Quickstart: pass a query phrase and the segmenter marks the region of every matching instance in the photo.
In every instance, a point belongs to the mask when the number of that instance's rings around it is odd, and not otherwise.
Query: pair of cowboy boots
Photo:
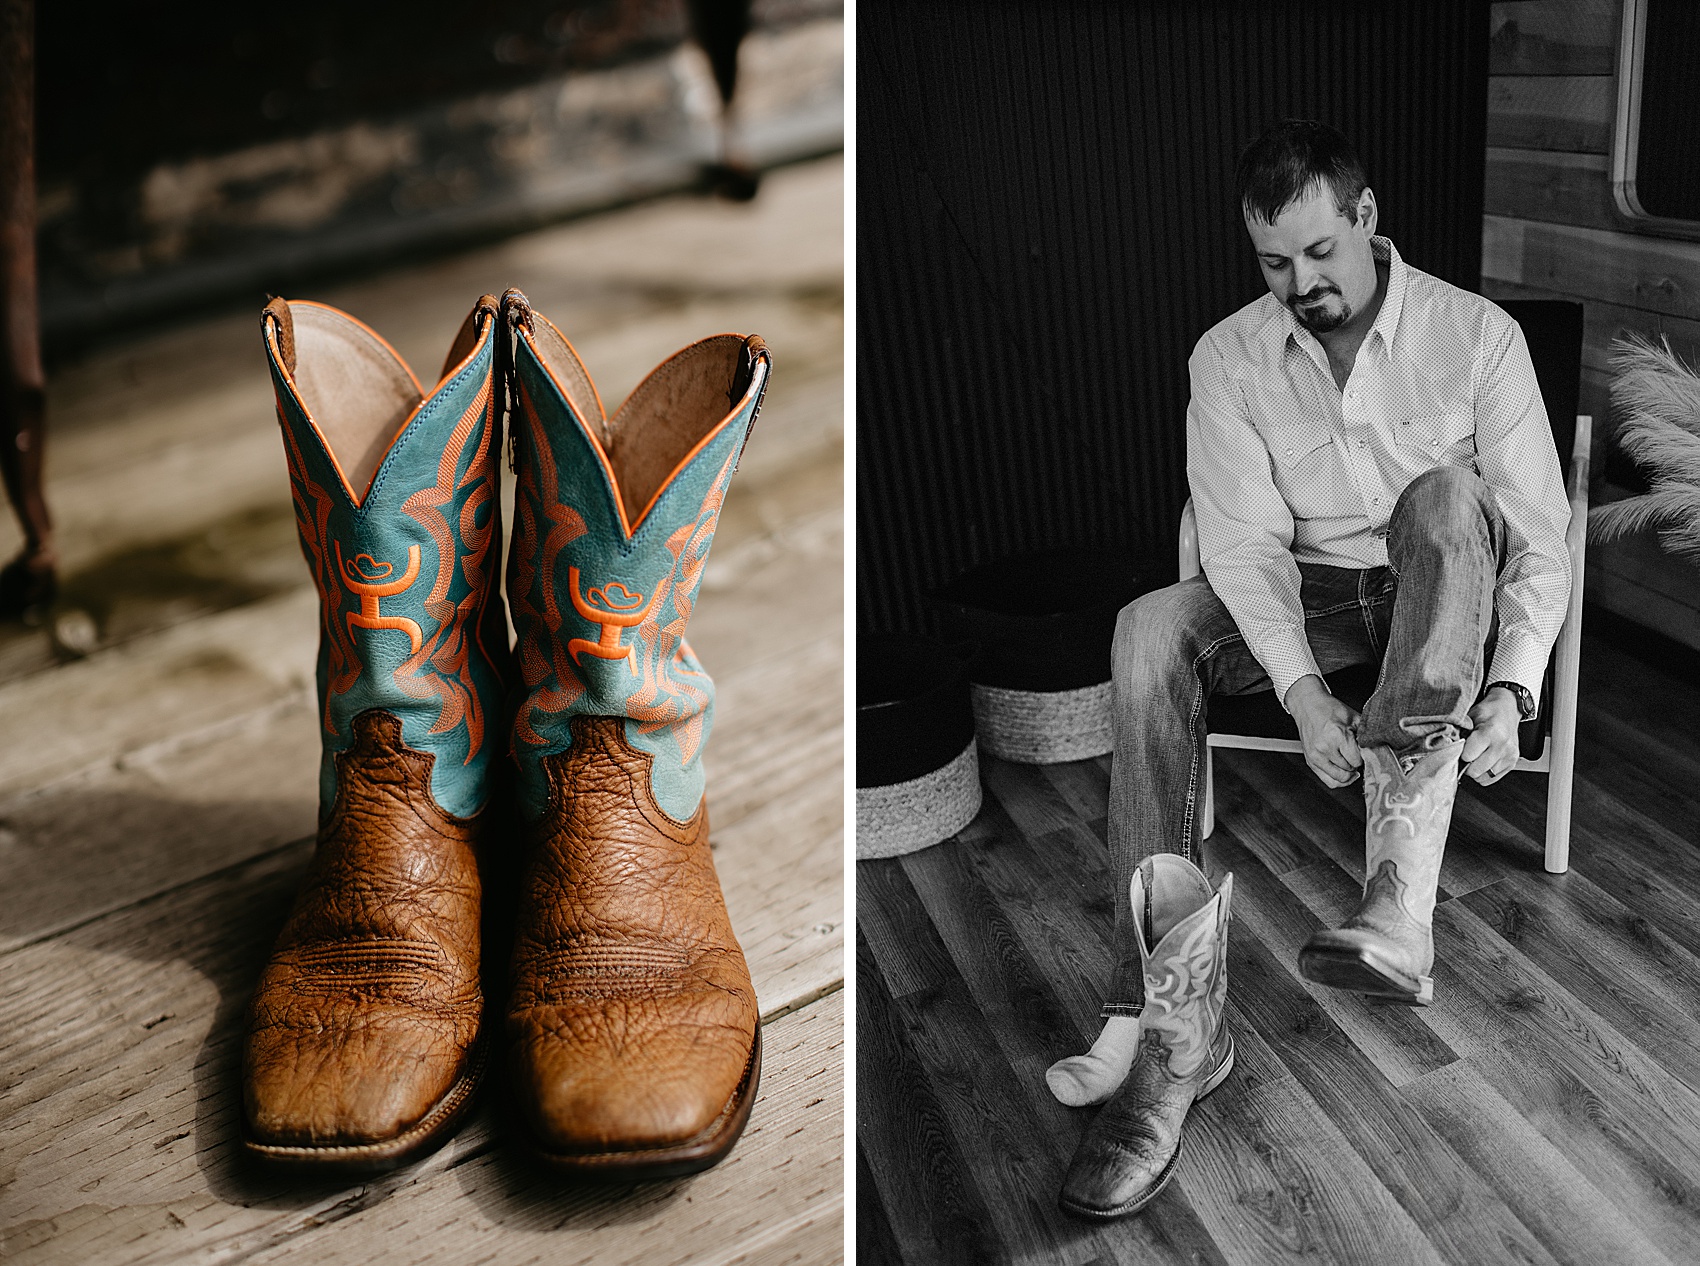
[[[1140,865],[1129,889],[1146,995],[1138,1017],[1112,1016],[1092,1053],[1061,1061],[1047,1073],[1053,1092],[1066,1103],[1106,1102],[1077,1147],[1060,1196],[1063,1209],[1081,1216],[1110,1219],[1138,1212],[1164,1188],[1179,1160],[1183,1120],[1190,1105],[1219,1086],[1231,1070],[1235,1051],[1223,1014],[1226,992],[1226,944],[1232,875],[1214,893],[1198,869],[1174,854],[1159,854]],[[1366,880],[1360,908],[1339,928],[1317,931],[1300,951],[1300,973],[1316,983],[1410,1006],[1432,1001],[1432,922],[1443,854],[1458,784],[1464,741],[1442,732],[1421,749],[1401,757],[1386,747],[1363,747],[1366,808]],[[1127,1046],[1135,1051],[1129,1064],[1120,1063]]]
[[[633,1180],[690,1172],[718,1161],[739,1137],[756,1093],[760,1064],[758,1003],[711,861],[700,755],[712,718],[713,684],[683,640],[727,485],[759,408],[771,363],[761,340],[725,334],[690,345],[655,369],[611,419],[571,345],[516,292],[480,299],[460,329],[436,386],[427,393],[394,350],[361,322],[322,304],[273,300],[262,317],[301,543],[320,596],[321,815],[315,857],[252,1000],[243,1060],[245,1145],[269,1159],[364,1171],[397,1166],[444,1142],[468,1109],[490,1058],[498,1059],[524,1141],[544,1160],[585,1173]],[[508,419],[518,488],[506,583],[518,644],[510,649],[501,583],[500,455]],[[490,1034],[485,1011],[504,1012],[500,1040]]]

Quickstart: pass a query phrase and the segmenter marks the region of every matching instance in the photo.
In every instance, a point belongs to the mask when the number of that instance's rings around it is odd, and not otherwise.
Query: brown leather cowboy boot
[[[1432,999],[1432,923],[1442,859],[1457,789],[1464,740],[1456,739],[1402,760],[1389,747],[1371,746],[1362,748],[1366,812],[1366,880],[1361,907],[1338,929],[1317,931],[1300,951],[1300,974],[1317,983],[1409,1005],[1427,1005]]]
[[[759,1013],[750,975],[727,913],[712,859],[700,754],[710,730],[714,685],[683,640],[725,492],[766,389],[770,356],[759,339],[724,334],[693,344],[657,367],[610,419],[576,354],[557,330],[510,290],[503,309],[514,330],[516,518],[508,585],[526,694],[516,714],[512,742],[525,835],[506,1026],[509,1086],[521,1129],[534,1151],[558,1166],[619,1179],[660,1177],[702,1169],[727,1154],[747,1120],[759,1078]]]
[[[246,1146],[270,1160],[369,1170],[397,1165],[444,1141],[469,1105],[483,1068],[479,849],[493,769],[505,747],[504,674],[510,660],[498,586],[500,412],[493,394],[495,301],[486,296],[467,318],[436,389],[427,397],[401,358],[365,326],[322,304],[271,302],[263,318],[302,546],[320,594],[321,816],[315,858],[253,997],[243,1061]]]
[[[1218,1088],[1232,1070],[1236,1050],[1224,1016],[1227,984],[1227,935],[1232,889],[1231,873],[1212,895],[1207,879],[1189,862],[1176,854],[1159,854],[1144,861],[1129,886],[1134,911],[1145,911],[1136,929],[1147,997],[1140,1019],[1140,1045],[1131,1072],[1083,1135],[1066,1176],[1059,1203],[1065,1211],[1097,1220],[1133,1215],[1151,1201],[1171,1179],[1180,1156],[1182,1128],[1190,1105]],[[1153,893],[1168,900],[1147,901]]]

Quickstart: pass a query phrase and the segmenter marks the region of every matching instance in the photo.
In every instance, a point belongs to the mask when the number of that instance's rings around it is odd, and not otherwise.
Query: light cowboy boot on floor
[[[627,1179],[669,1176],[707,1167],[728,1152],[746,1122],[760,1076],[759,1015],[748,968],[730,922],[710,852],[701,752],[710,728],[714,686],[683,639],[729,480],[756,417],[769,374],[769,355],[759,339],[720,334],[683,349],[652,372],[611,419],[567,340],[511,290],[503,314],[513,329],[516,520],[508,583],[526,692],[515,717],[512,742],[525,835],[506,1026],[509,1089],[525,1140],[544,1160],[588,1174]]]
[[[1366,811],[1366,881],[1361,906],[1339,929],[1317,931],[1300,951],[1300,974],[1316,983],[1409,1005],[1426,1005],[1432,1000],[1433,922],[1441,864],[1457,788],[1464,741],[1459,738],[1418,754],[1402,764],[1390,748],[1371,746],[1362,748]]]
[[[1190,1106],[1219,1087],[1232,1070],[1236,1051],[1224,1017],[1227,985],[1227,937],[1232,889],[1231,873],[1213,894],[1207,880],[1192,864],[1176,854],[1158,854],[1142,863],[1129,886],[1134,911],[1144,911],[1136,930],[1146,992],[1138,1051],[1128,1076],[1087,1129],[1071,1162],[1059,1200],[1063,1210],[1083,1217],[1110,1219],[1134,1214],[1151,1201],[1172,1178],[1180,1156],[1182,1128]]]
[[[245,1140],[249,1150],[274,1160],[371,1170],[397,1165],[444,1141],[470,1103],[483,1069],[479,844],[489,815],[490,777],[506,747],[503,675],[511,661],[498,588],[500,415],[492,394],[497,306],[488,296],[468,315],[438,385],[428,397],[392,348],[362,324],[325,305],[273,300],[263,318],[300,540],[322,603],[317,685],[322,746],[319,832],[313,862],[251,1002],[243,1061]]]
[[[1138,1051],[1141,1004],[1115,998],[1106,1008],[1105,1023],[1091,1049],[1083,1055],[1067,1057],[1051,1065],[1046,1074],[1047,1085],[1058,1100],[1071,1108],[1106,1102],[1126,1079]],[[1166,927],[1210,898],[1212,889],[1197,868],[1173,854],[1162,854],[1154,859],[1149,884],[1140,870],[1129,889],[1135,896],[1134,911],[1140,911],[1143,928]]]

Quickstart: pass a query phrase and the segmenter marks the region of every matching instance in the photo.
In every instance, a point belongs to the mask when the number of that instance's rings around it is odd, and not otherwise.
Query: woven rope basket
[[[989,754],[1014,762],[1028,764],[1055,764],[1099,756],[1112,751],[1111,706],[1111,682],[1076,689],[1051,692],[1023,691],[973,683],[970,690],[977,740]]]
[[[856,855],[858,859],[888,858],[914,852],[950,838],[966,827],[980,810],[982,797],[976,743],[972,739],[962,752],[944,767],[906,782],[881,786],[856,788]]]

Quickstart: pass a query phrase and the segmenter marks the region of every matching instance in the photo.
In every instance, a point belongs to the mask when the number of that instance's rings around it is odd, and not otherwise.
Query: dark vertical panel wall
[[[1041,547],[1108,543],[1169,558],[1185,495],[1184,438],[1188,354],[1204,330],[1264,290],[1231,194],[1238,151],[1270,122],[1286,116],[1320,118],[1341,129],[1363,152],[1386,232],[1411,264],[1473,290],[1480,281],[1488,20],[1486,4],[1447,2],[1233,4],[1200,0],[1111,5],[863,0],[858,9],[858,615],[863,630],[927,630],[924,593],[979,561]]]

